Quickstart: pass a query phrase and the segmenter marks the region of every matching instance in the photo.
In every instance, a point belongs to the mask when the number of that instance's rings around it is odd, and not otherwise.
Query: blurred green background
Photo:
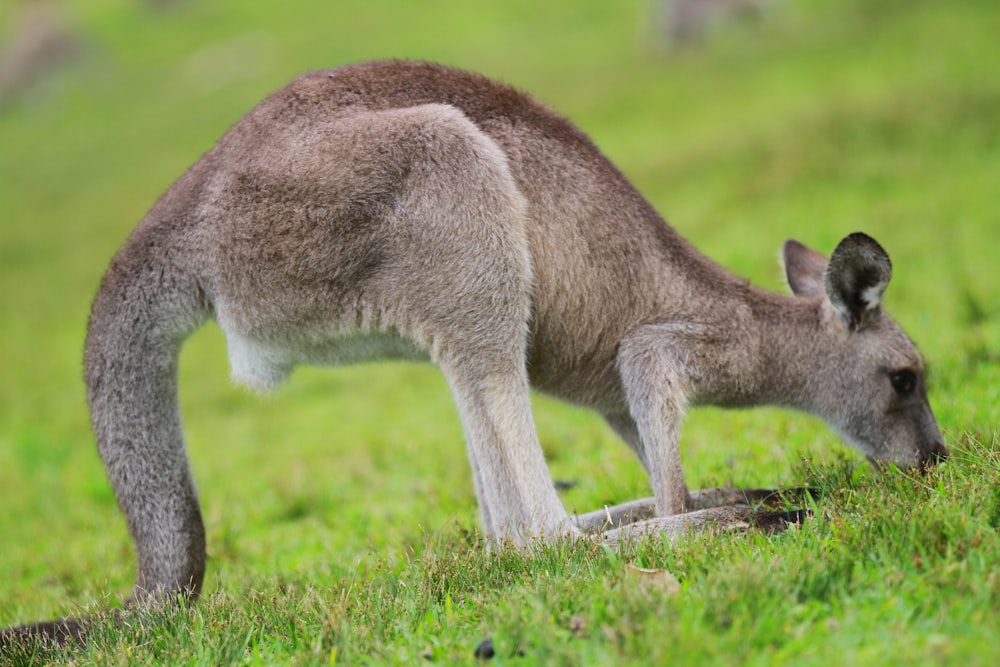
[[[425,59],[474,70],[526,89],[580,125],[682,234],[722,264],[764,286],[784,290],[776,259],[781,242],[790,236],[827,253],[850,231],[864,230],[883,242],[896,265],[886,304],[925,352],[932,369],[932,402],[950,442],[972,435],[994,441],[1000,410],[1000,205],[1000,4],[992,0],[772,0],[758,11],[720,14],[696,40],[671,43],[654,3],[637,0],[363,2],[228,0],[32,2],[5,0],[0,12],[0,318],[0,573],[0,624],[46,614],[132,584],[131,550],[89,433],[80,362],[89,303],[109,258],[160,193],[256,102],[300,72],[373,58]],[[209,326],[194,336],[182,359],[181,394],[191,456],[203,498],[213,561],[208,581],[305,567],[345,568],[373,549],[402,551],[451,526],[475,530],[478,521],[460,429],[444,383],[432,367],[399,365],[301,371],[275,396],[257,398],[230,386],[222,337]],[[772,410],[727,413],[700,409],[684,425],[683,447],[690,485],[781,483],[801,455],[822,459],[842,450],[831,433],[810,418]],[[640,469],[597,418],[539,397],[536,417],[555,478],[577,482],[563,497],[572,511],[649,493]],[[39,63],[14,71],[36,32],[44,49]]]

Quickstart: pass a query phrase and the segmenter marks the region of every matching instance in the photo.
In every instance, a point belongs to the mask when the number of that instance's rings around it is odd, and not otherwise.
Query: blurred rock
[[[488,660],[494,658],[495,652],[492,639],[487,638],[480,643],[476,648],[474,652],[474,657],[478,660]]]

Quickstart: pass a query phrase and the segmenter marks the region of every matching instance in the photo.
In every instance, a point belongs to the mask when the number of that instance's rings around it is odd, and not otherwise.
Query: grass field
[[[293,3],[188,0],[166,10],[121,0],[93,0],[66,6],[81,46],[73,60],[0,110],[0,626],[108,608],[128,592],[134,577],[133,550],[89,433],[80,362],[88,305],[109,258],[160,193],[254,103],[299,72],[377,57],[424,58],[483,72],[529,90],[579,123],[683,235],[714,259],[758,284],[782,290],[776,251],[788,236],[828,253],[845,233],[862,229],[880,240],[895,260],[886,306],[919,344],[931,367],[931,400],[954,456],[928,475],[875,474],[815,419],[772,409],[743,412],[695,410],[684,425],[683,449],[689,485],[814,485],[825,491],[812,520],[787,534],[698,536],[671,547],[655,539],[613,552],[589,545],[562,545],[529,553],[483,549],[461,430],[444,381],[431,366],[387,364],[344,369],[303,369],[277,394],[260,399],[230,385],[222,336],[211,325],[195,335],[182,356],[181,398],[189,449],[206,519],[210,558],[205,597],[188,611],[162,610],[132,616],[129,631],[97,626],[87,647],[40,651],[22,661],[59,664],[471,664],[476,645],[492,637],[498,664],[994,665],[1000,655],[1000,200],[1000,5],[990,0],[776,0],[758,20],[722,23],[698,46],[669,54],[657,46],[647,3],[585,1]],[[562,497],[573,512],[650,494],[640,466],[597,417],[538,396],[535,416],[554,478],[576,482]],[[633,567],[668,569],[681,583],[680,593],[667,593],[636,575]],[[15,25],[19,2],[0,6],[0,35]]]

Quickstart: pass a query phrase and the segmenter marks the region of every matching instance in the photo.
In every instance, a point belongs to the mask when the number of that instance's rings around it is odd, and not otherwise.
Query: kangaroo
[[[863,233],[850,234],[826,257],[791,240],[783,245],[784,266],[793,295],[779,295],[754,287],[708,260],[672,229],[577,127],[530,96],[481,76],[426,63],[393,61],[358,64],[301,76],[254,108],[159,199],[109,265],[93,304],[85,350],[85,380],[98,447],[137,550],[138,568],[133,601],[199,595],[205,570],[206,535],[184,445],[177,396],[177,363],[182,341],[211,318],[225,333],[233,378],[257,390],[272,390],[299,364],[340,364],[378,358],[430,360],[441,369],[458,404],[485,535],[516,544],[596,532],[610,542],[657,531],[672,537],[701,528],[768,523],[764,511],[745,502],[767,498],[767,490],[719,489],[688,491],[681,470],[679,426],[686,407],[707,404],[725,406],[782,405],[818,415],[873,462],[924,467],[947,454],[926,394],[921,356],[880,304],[892,270],[883,247]],[[598,411],[638,457],[648,474],[654,497],[574,517],[567,513],[556,493],[535,431],[528,387]],[[87,619],[64,619],[6,630],[6,637],[79,637]]]

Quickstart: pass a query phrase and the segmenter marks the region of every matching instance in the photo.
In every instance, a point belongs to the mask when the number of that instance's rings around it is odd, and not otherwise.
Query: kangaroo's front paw
[[[795,509],[797,510],[779,511],[772,511],[764,510],[756,512],[752,520],[753,526],[769,535],[780,533],[790,528],[799,526],[808,518],[812,516],[812,511],[807,509]]]

